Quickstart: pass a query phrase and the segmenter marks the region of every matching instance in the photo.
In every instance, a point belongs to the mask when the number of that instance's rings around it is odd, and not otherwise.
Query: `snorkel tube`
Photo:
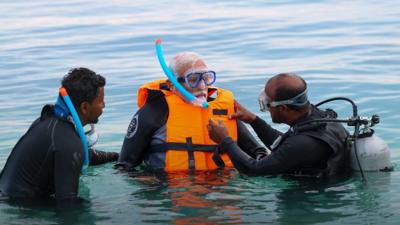
[[[78,115],[67,92],[65,88],[61,87],[59,90],[60,93],[70,112],[72,117],[75,124],[75,126],[84,147],[84,160],[82,168],[82,172],[84,172],[87,168],[89,164],[89,157],[88,146],[86,137],[82,124]]]
[[[208,108],[208,102],[203,102],[201,103],[194,95],[189,92],[178,82],[176,77],[168,67],[163,56],[163,54],[161,46],[161,39],[157,39],[155,43],[156,47],[157,56],[160,64],[164,72],[168,78],[168,79],[177,89],[187,101],[197,106],[199,106],[203,108]]]

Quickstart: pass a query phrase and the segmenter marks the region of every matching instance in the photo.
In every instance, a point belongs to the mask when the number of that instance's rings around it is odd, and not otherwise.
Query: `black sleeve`
[[[84,155],[84,151],[83,146],[79,137],[75,132],[71,124],[67,126],[63,125],[57,126],[53,134],[54,154],[54,181],[55,195],[57,202],[61,202],[76,201],[78,192],[79,180],[80,173],[82,168]]]
[[[278,136],[282,135],[283,134],[279,131],[273,128],[263,120],[257,116],[255,121],[254,121],[251,123],[250,124],[256,133],[257,135],[264,144],[265,146],[269,148],[270,146],[275,140]]]
[[[89,159],[90,165],[96,165],[103,164],[109,162],[115,161],[118,159],[119,155],[118,153],[114,152],[106,152],[93,149],[89,149]]]
[[[127,133],[125,137],[116,168],[131,169],[137,166],[142,162],[147,149],[149,148],[154,132],[166,123],[168,116],[168,106],[164,97],[162,96],[155,97],[151,95],[160,95],[161,92],[149,92],[148,100],[144,106],[137,111],[128,127]]]
[[[236,168],[242,173],[260,175],[267,175],[280,174],[295,168],[301,165],[311,165],[327,159],[331,153],[329,146],[325,143],[321,141],[305,135],[297,135],[286,139],[276,150],[266,157],[259,160],[254,159],[240,149],[231,138],[225,138],[221,144],[221,148],[225,149],[230,157]]]
[[[266,149],[259,144],[255,139],[242,121],[238,120],[237,122],[238,140],[237,142],[239,147],[244,150],[247,154],[254,158],[256,158],[258,154],[265,155],[266,153]]]

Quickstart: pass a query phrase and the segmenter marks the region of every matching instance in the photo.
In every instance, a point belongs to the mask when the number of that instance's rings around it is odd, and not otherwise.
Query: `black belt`
[[[225,164],[221,157],[219,155],[219,149],[218,145],[210,145],[194,144],[192,143],[192,139],[191,137],[187,137],[186,139],[186,143],[180,143],[170,142],[161,144],[153,145],[150,148],[150,152],[155,152],[153,153],[161,152],[165,152],[169,150],[186,151],[188,151],[189,167],[191,170],[195,169],[195,164],[194,153],[195,151],[204,152],[210,152],[214,153],[212,157],[213,160],[216,165],[220,168],[224,168]]]

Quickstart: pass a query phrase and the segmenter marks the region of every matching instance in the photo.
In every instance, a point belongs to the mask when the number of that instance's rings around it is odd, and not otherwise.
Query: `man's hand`
[[[90,166],[95,165],[103,164],[109,162],[117,161],[119,156],[119,153],[115,152],[108,152],[96,150],[92,148],[90,148],[89,151]]]
[[[230,115],[229,118],[230,119],[238,119],[246,123],[250,123],[254,121],[256,119],[256,115],[249,111],[243,106],[240,104],[235,100],[235,106],[236,112]]]
[[[227,128],[224,124],[222,120],[220,120],[219,119],[218,124],[211,119],[209,120],[209,124],[207,125],[209,136],[212,140],[218,144],[220,144],[224,138],[229,137],[228,129]]]

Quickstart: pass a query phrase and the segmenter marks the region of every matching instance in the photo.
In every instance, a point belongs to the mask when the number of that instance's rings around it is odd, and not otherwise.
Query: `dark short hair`
[[[307,86],[307,85],[304,79],[297,75],[293,73],[282,73],[275,76],[275,79],[279,79],[283,78],[287,76],[294,76],[301,80],[303,84],[302,86],[298,87],[296,87],[288,85],[279,85],[275,91],[275,96],[274,101],[278,101],[287,100],[292,98],[298,95],[306,90]],[[291,109],[299,111],[306,107],[308,107],[309,103],[308,103],[303,106],[299,106],[293,105],[288,104],[287,106]]]
[[[98,96],[100,87],[105,87],[106,81],[104,77],[87,68],[79,67],[81,68],[74,68],[69,71],[63,78],[61,84],[67,91],[75,108],[78,109],[81,103],[85,101],[91,103]]]

